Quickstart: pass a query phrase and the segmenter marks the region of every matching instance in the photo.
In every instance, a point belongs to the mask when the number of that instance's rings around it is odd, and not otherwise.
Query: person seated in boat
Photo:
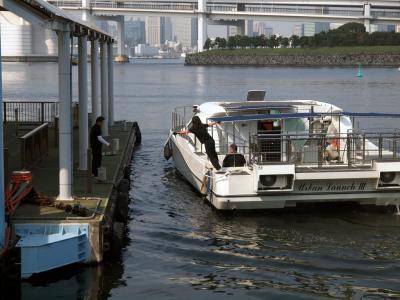
[[[246,161],[243,155],[238,153],[237,152],[237,145],[235,144],[231,144],[229,147],[229,151],[227,155],[225,157],[223,161],[222,167],[243,167],[246,163]]]
[[[323,121],[324,125],[324,128],[327,128],[326,133],[326,137],[327,137],[326,141],[325,150],[325,156],[327,160],[338,160],[339,158],[339,152],[337,135],[338,135],[337,129],[334,125],[332,121],[332,117],[330,116],[326,116],[328,117],[324,117]]]
[[[188,130],[182,130],[173,133],[176,134],[182,134],[193,133],[200,142],[205,145],[206,154],[210,160],[211,164],[213,165],[216,170],[220,170],[221,168],[218,157],[215,147],[215,141],[208,132],[207,128],[210,126],[215,126],[218,122],[210,122],[207,124],[202,123],[198,116],[194,116],[192,119],[191,126]]]

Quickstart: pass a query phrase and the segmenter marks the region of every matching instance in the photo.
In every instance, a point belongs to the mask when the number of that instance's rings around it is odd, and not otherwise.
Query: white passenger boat
[[[172,155],[177,169],[215,208],[224,210],[237,209],[267,209],[292,207],[301,203],[322,202],[339,202],[348,201],[371,205],[396,205],[400,204],[400,157],[397,144],[400,140],[400,132],[395,129],[387,130],[363,130],[354,126],[356,118],[398,118],[399,114],[361,113],[346,112],[334,105],[312,100],[267,101],[263,100],[256,100],[233,102],[208,102],[197,106],[176,108],[173,114],[171,133],[164,150],[167,158]],[[236,144],[239,152],[246,158],[246,165],[239,167],[224,167],[217,171],[210,163],[202,145],[193,134],[173,135],[173,131],[191,128],[190,120],[193,115],[199,116],[204,124],[210,121],[219,122],[217,126],[208,127],[209,133],[215,141],[220,163],[224,158],[230,144]],[[258,93],[253,91],[248,99]]]

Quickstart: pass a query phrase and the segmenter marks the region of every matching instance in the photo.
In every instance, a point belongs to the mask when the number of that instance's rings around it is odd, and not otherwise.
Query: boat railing
[[[190,121],[193,115],[193,110],[196,109],[192,106],[179,106],[181,107],[176,107],[174,111],[172,113],[172,121],[171,119],[172,126],[172,130],[178,130],[185,129]]]
[[[188,125],[193,115],[193,106],[179,106],[181,107],[176,107],[174,111],[172,113],[172,119],[171,121],[172,125],[171,127],[173,131],[178,131],[183,129],[187,129],[187,125]],[[194,148],[196,153],[197,152],[202,153],[204,149],[203,150],[203,146],[194,135],[184,134],[186,135],[182,135]]]
[[[365,132],[358,130],[340,134],[313,133],[255,134],[250,136],[249,156],[250,164],[267,164],[292,163],[299,166],[304,165],[321,168],[335,166],[358,167],[372,166],[374,161],[391,160],[400,160],[399,150],[400,140],[400,131],[382,132]]]

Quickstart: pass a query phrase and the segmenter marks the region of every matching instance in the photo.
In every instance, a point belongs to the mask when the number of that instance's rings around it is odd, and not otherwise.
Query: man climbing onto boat
[[[192,119],[192,124],[189,130],[182,130],[173,133],[176,134],[184,134],[193,133],[200,142],[205,145],[206,152],[209,159],[211,163],[217,171],[221,168],[215,148],[215,141],[208,132],[207,129],[210,126],[215,126],[218,122],[210,122],[207,124],[203,124],[198,116],[194,116]]]

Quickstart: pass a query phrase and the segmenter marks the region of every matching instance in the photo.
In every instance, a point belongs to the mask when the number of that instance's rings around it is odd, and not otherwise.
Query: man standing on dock
[[[110,143],[109,143],[103,138],[101,128],[105,118],[101,116],[97,117],[96,122],[92,127],[90,133],[90,142],[92,153],[92,174],[94,177],[98,177],[98,168],[101,167],[102,153],[102,144],[106,145],[107,147],[111,147]]]

